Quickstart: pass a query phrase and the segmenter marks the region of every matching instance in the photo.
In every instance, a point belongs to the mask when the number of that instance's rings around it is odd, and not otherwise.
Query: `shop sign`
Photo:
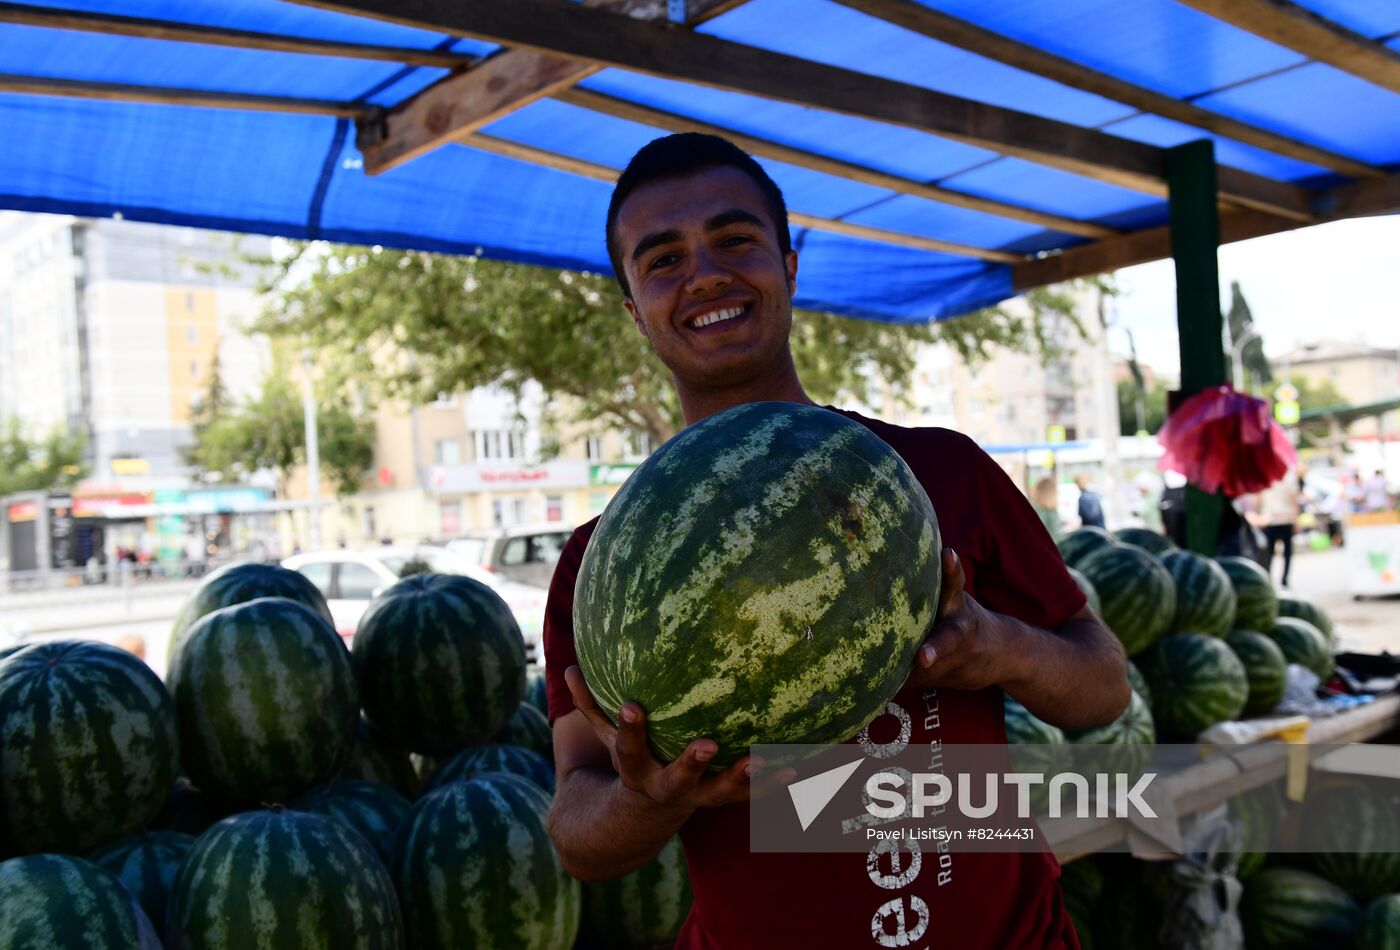
[[[589,485],[620,485],[627,479],[638,466],[634,464],[590,464]]]
[[[33,521],[37,518],[38,510],[37,502],[27,501],[9,505],[7,509],[7,519],[11,524],[16,523]]]

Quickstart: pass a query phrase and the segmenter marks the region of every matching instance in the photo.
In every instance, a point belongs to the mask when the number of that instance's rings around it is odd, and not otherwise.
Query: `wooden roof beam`
[[[944,241],[912,234],[867,226],[845,221],[789,211],[788,217],[790,225],[841,234],[884,243],[1007,264],[1016,264],[1025,260],[1024,256],[1001,251]],[[457,138],[458,143],[466,146],[609,183],[614,182],[621,171],[617,169],[481,133]]]
[[[454,69],[469,65],[478,58],[471,55],[440,50],[382,46],[314,39],[161,20],[51,8],[4,2],[0,4],[0,22],[40,27],[230,47],[389,62]]]
[[[1383,177],[1385,173],[1380,169],[1344,155],[1314,146],[1117,78],[996,33],[911,0],[835,0],[851,8],[914,32],[993,60],[1132,107],[1219,134],[1233,140],[1354,177]]]
[[[367,173],[374,176],[403,164],[461,136],[470,134],[525,105],[570,87],[600,69],[595,65],[534,50],[504,49],[470,70],[442,79],[385,113],[382,122],[360,138]],[[583,4],[638,19],[666,19],[665,0],[583,0]],[[686,25],[701,23],[741,4],[745,0],[687,0]]]
[[[684,30],[636,20],[558,0],[474,0],[469,5],[446,0],[300,0],[311,5],[451,32],[576,59],[595,68],[610,66],[913,128],[1164,198],[1164,151],[1157,147],[1062,122]],[[1224,199],[1297,220],[1306,220],[1309,193],[1302,188],[1222,166],[1218,181]]]
[[[1065,217],[953,190],[842,161],[678,114],[661,110],[600,93],[576,88],[556,93],[553,98],[566,103],[642,124],[674,132],[694,131],[722,136],[752,154],[831,175],[937,202],[1034,224],[1049,230],[1091,238],[1109,237],[1121,232],[1094,223]]]
[[[336,116],[359,119],[372,113],[374,108],[363,103],[230,93],[185,88],[96,82],[0,74],[0,92],[17,93],[115,101]]]
[[[1383,44],[1355,32],[1287,0],[1180,0],[1185,4],[1218,19],[1317,61],[1333,66],[1396,93],[1400,93],[1400,55]]]

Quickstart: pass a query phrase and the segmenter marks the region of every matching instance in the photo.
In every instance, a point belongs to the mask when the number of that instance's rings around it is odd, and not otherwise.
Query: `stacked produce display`
[[[176,621],[167,684],[134,655],[96,642],[52,642],[11,650],[0,663],[0,947],[138,948],[383,947],[572,948],[587,915],[591,934],[609,934],[607,946],[648,946],[674,939],[689,906],[689,890],[677,847],[612,887],[584,889],[565,873],[544,827],[554,779],[540,675],[527,675],[524,643],[509,611],[490,588],[464,577],[413,576],[384,592],[363,620],[352,654],[336,634],[320,594],[295,573],[263,565],[238,565],[209,576]],[[409,756],[442,764],[420,781]]]

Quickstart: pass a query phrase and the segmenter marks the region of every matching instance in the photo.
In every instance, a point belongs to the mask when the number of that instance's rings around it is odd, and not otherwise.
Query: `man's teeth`
[[[701,328],[726,320],[734,318],[740,315],[743,311],[742,307],[731,308],[707,314],[695,320],[694,324],[697,328]]]

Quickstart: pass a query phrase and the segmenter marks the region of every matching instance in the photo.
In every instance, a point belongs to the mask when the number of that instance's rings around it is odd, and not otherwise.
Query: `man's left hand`
[[[965,591],[965,578],[958,555],[950,548],[944,548],[941,555],[943,580],[939,606],[933,629],[916,654],[914,666],[906,685],[921,688],[943,687],[975,691],[1010,679],[1015,659],[1012,624],[1003,616],[985,608]]]

